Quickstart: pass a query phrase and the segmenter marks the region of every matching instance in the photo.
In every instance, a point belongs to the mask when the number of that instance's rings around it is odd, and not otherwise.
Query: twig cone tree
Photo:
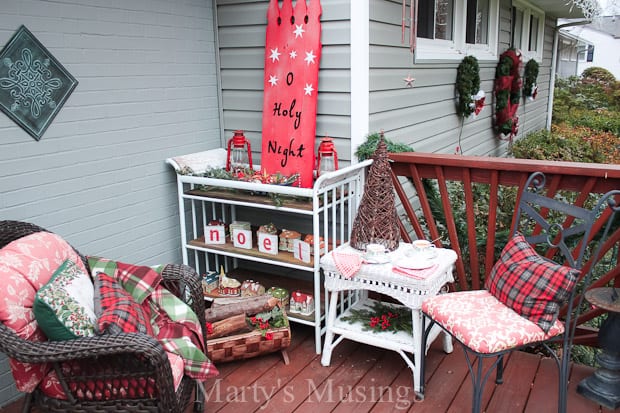
[[[373,156],[374,161],[370,167],[366,181],[364,192],[352,229],[350,245],[359,250],[366,250],[367,245],[373,243],[381,244],[390,251],[395,250],[398,246],[400,238],[400,233],[395,203],[395,196],[388,156],[387,146],[382,135]]]

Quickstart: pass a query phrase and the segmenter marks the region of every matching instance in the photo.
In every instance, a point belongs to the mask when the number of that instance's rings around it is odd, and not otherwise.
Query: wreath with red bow
[[[495,96],[495,128],[500,138],[511,140],[518,132],[518,118],[516,115],[521,95],[522,80],[519,71],[522,62],[520,52],[511,48],[504,52],[500,57],[496,70],[494,90]]]
[[[457,111],[458,115],[464,118],[471,116],[477,116],[484,106],[485,96],[484,91],[480,90],[480,80],[478,60],[473,56],[466,56],[459,65],[457,69],[456,87],[457,99]]]
[[[533,100],[536,98],[538,91],[538,87],[536,83],[539,72],[539,65],[534,59],[530,59],[525,65],[524,74],[524,80],[523,93],[526,98]]]

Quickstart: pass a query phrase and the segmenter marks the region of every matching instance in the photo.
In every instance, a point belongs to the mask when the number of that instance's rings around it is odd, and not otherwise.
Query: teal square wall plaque
[[[21,26],[0,53],[0,108],[3,112],[36,140],[40,140],[45,131],[51,123],[79,82],[68,72],[25,26]]]

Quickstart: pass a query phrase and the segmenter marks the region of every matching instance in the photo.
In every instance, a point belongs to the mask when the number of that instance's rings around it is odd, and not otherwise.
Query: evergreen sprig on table
[[[384,332],[391,332],[395,333],[402,331],[412,335],[412,314],[409,308],[401,306],[394,306],[375,300],[370,308],[356,309],[352,309],[348,312],[352,315],[343,317],[340,319],[351,324],[361,323],[363,331]]]

